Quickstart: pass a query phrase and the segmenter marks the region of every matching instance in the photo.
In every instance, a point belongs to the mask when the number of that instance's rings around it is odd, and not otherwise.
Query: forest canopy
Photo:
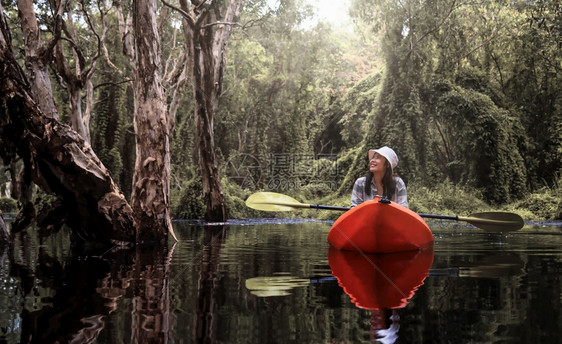
[[[210,121],[217,167],[229,217],[256,216],[244,209],[243,200],[251,191],[264,190],[288,193],[303,198],[328,199],[340,204],[349,198],[353,181],[366,172],[367,149],[388,145],[398,153],[400,160],[397,170],[412,192],[447,186],[462,187],[492,206],[524,201],[530,194],[556,190],[550,217],[560,217],[559,189],[562,155],[562,9],[558,1],[485,1],[445,0],[435,1],[351,0],[349,14],[354,26],[348,29],[322,21],[311,21],[315,9],[302,0],[258,1],[242,1],[238,17],[232,24],[215,109]],[[43,42],[51,42],[55,26],[62,25],[62,37],[45,63],[55,106],[50,112],[82,134],[128,199],[133,192],[136,151],[134,115],[137,72],[124,46],[121,11],[128,12],[127,1],[68,1],[62,23],[55,19],[56,6],[46,1],[37,1],[34,7]],[[193,37],[181,29],[187,24],[180,10],[200,8],[195,1],[156,1],[155,13],[161,54],[159,70],[168,122],[171,200],[171,216],[178,218],[204,218],[207,205],[199,160],[202,154],[198,132],[196,90],[185,48]],[[3,2],[5,15],[11,30],[13,49],[22,68],[28,71],[30,50],[18,11],[19,1]],[[17,166],[12,166],[4,176],[3,184],[13,179]],[[83,122],[76,122],[78,109]]]

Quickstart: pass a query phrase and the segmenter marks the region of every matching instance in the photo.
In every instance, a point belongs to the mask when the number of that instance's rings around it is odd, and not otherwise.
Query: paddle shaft
[[[418,215],[422,217],[429,218],[439,219],[452,220],[458,221],[460,217],[456,216],[440,215],[431,214],[427,214],[419,213]]]
[[[475,217],[468,216],[446,215],[442,215],[428,214],[418,213],[419,216],[431,219],[451,220],[456,221],[465,221],[474,224],[480,223],[485,224],[498,224],[496,225],[506,224],[506,221],[501,220],[487,219],[483,219]],[[352,208],[340,207],[335,207],[327,205],[311,204],[307,204],[312,208],[321,209],[344,210],[348,210]]]
[[[467,217],[452,216],[431,214],[417,213],[421,217],[427,218],[442,219],[447,220],[462,221],[477,222],[478,219]],[[329,206],[325,205],[311,204],[303,204],[310,208],[318,209],[331,210],[337,210],[346,211],[352,209],[348,207]],[[494,222],[493,220],[485,219],[481,221],[485,223],[490,223]]]
[[[519,221],[514,222],[510,221],[482,218],[471,216],[467,217],[461,216],[440,215],[432,214],[417,213],[420,217],[438,219],[460,221],[465,221],[477,227],[491,231],[509,230],[509,228],[504,228],[504,226],[512,227],[518,229],[523,226],[516,225]],[[343,207],[322,205],[312,204],[300,204],[304,207],[312,208],[316,209],[335,210],[346,211],[352,208],[347,207]]]
[[[350,209],[349,207],[330,206],[324,205],[312,204],[308,204],[306,205],[310,208],[328,210],[337,210],[346,211]]]
[[[461,220],[465,220],[464,218],[457,216],[440,215],[430,214],[418,213],[419,217],[430,218],[438,219],[451,220],[457,221]],[[310,208],[318,209],[331,210],[337,210],[346,211],[352,209],[348,207],[329,206],[325,205],[311,204],[305,204]]]
[[[484,212],[470,215],[469,217],[457,216],[426,214],[418,214],[420,217],[459,221],[465,221],[479,228],[494,232],[505,232],[517,230],[524,226],[524,220],[518,215],[513,213],[499,212]],[[250,195],[246,201],[246,205],[254,209],[265,211],[289,211],[293,209],[308,208],[330,210],[346,211],[352,209],[347,207],[312,204],[304,204],[286,195],[270,192],[260,192]]]

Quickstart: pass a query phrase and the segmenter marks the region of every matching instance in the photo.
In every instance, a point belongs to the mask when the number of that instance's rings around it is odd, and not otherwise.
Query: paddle
[[[417,214],[421,217],[439,219],[461,221],[465,221],[477,227],[490,232],[508,232],[518,230],[524,226],[524,221],[519,215],[507,212],[484,212],[472,214],[469,217],[426,214]],[[282,194],[271,192],[258,192],[249,196],[246,201],[246,205],[251,208],[264,211],[290,211],[302,208],[308,208],[346,211],[351,208],[344,207],[310,204],[304,204],[289,196]]]

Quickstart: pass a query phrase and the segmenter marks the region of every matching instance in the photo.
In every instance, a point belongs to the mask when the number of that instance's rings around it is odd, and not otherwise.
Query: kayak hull
[[[432,246],[434,241],[433,234],[425,222],[419,215],[407,208],[393,202],[389,203],[379,202],[379,197],[373,200],[364,202],[341,215],[334,223],[328,235],[328,242],[332,247],[343,250],[352,250],[370,253],[385,253],[400,252],[424,249]]]

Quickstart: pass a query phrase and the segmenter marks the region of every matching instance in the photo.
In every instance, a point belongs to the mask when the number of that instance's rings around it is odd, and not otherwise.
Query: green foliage
[[[118,176],[122,173],[123,169],[123,163],[121,159],[121,154],[119,151],[118,147],[113,147],[108,153],[106,157],[106,161],[105,165],[114,175]]]
[[[281,174],[268,169],[273,155],[280,154],[299,156],[338,155],[338,162],[322,159],[294,163],[294,169],[307,172],[289,175],[294,186],[285,191],[305,202],[348,205],[353,182],[367,170],[367,149],[388,145],[395,149],[401,159],[396,171],[407,182],[412,206],[420,211],[465,213],[490,203],[496,206],[509,203],[533,217],[557,218],[557,179],[562,167],[562,74],[559,69],[562,62],[559,5],[552,1],[491,1],[474,3],[449,0],[435,1],[354,0],[352,6],[356,30],[354,34],[343,33],[323,24],[311,28],[305,25],[313,10],[301,1],[283,1],[266,11],[267,2],[246,2],[241,22],[253,24],[233,31],[214,132],[221,172],[229,162],[246,155],[253,157],[260,168],[257,188],[266,189]],[[135,158],[132,93],[126,82],[130,75],[130,65],[123,53],[115,12],[109,7],[104,19],[108,24],[105,42],[110,63],[104,58],[98,59],[94,77],[96,102],[91,116],[92,147],[126,195],[130,194]],[[202,218],[203,204],[199,179],[191,95],[188,90],[182,96],[170,140],[172,180],[172,212],[176,218]],[[312,211],[277,214],[249,212],[242,201],[252,192],[223,177],[229,217],[288,216],[335,217],[337,213]],[[162,61],[174,61],[185,42],[171,24],[180,17],[173,10],[162,10]],[[53,91],[62,123],[68,120],[68,95],[63,86],[53,82]],[[80,20],[74,22],[82,49],[91,57],[95,43]],[[47,3],[39,2],[40,23],[47,29],[50,24]],[[7,19],[11,27],[18,26],[17,8],[6,4]],[[12,30],[13,43],[17,50],[24,42],[20,30]],[[92,11],[92,24],[101,32],[99,12]],[[335,191],[322,181],[335,181],[340,187]],[[42,30],[44,42],[49,42],[49,30]],[[463,197],[450,198],[451,190]],[[330,174],[337,166],[337,176]]]
[[[407,185],[409,208],[418,213],[431,213],[447,215],[466,215],[477,212],[484,211],[489,211],[491,208],[486,202],[482,201],[482,194],[477,190],[467,185],[461,185],[445,180],[445,181],[434,185],[430,187],[419,185],[415,183]]]
[[[559,174],[557,181],[553,187],[551,188],[545,186],[535,192],[530,194],[522,199],[510,204],[508,208],[521,214],[526,213],[525,219],[534,221],[557,220],[562,220],[562,179]]]
[[[436,164],[444,175],[456,183],[474,181],[474,186],[484,190],[484,195],[489,202],[500,203],[508,202],[513,198],[521,197],[526,191],[526,167],[521,152],[524,133],[518,119],[505,110],[497,106],[487,95],[471,89],[467,89],[445,82],[435,84],[432,92],[433,98],[431,110],[433,114],[430,129],[435,133],[433,146],[438,160]]]
[[[132,113],[131,109],[132,99],[127,86],[116,83],[114,66],[113,68],[102,62],[101,71],[97,76],[98,82],[103,83],[105,87],[100,87],[96,92],[96,101],[92,115],[91,124],[91,144],[97,155],[110,172],[113,178],[127,196],[129,195],[132,182],[132,176],[134,168],[134,146],[131,152],[127,142],[134,141],[134,132],[132,122]],[[111,40],[112,45],[117,43]]]
[[[265,166],[270,154],[336,154],[344,144],[341,137],[339,120],[343,114],[341,99],[354,73],[345,73],[353,69],[355,63],[347,60],[345,47],[350,44],[348,39],[343,38],[324,26],[308,30],[299,27],[300,23],[311,13],[298,2],[282,2],[267,21],[262,22],[259,28],[250,29],[245,36],[234,37],[229,49],[229,57],[225,79],[225,91],[221,98],[221,104],[216,124],[216,134],[223,139],[218,143],[226,162],[230,159],[232,154],[251,154]],[[256,15],[252,12],[245,15]]]
[[[540,221],[551,220],[562,220],[562,214],[561,195],[553,194],[550,190],[545,188],[544,190],[539,190],[539,192],[533,193],[521,200],[510,206],[510,209],[513,209],[519,213],[519,209],[528,211],[528,214],[526,220]]]
[[[53,205],[57,200],[56,196],[45,192],[38,188],[33,197],[33,204],[35,208],[36,213],[39,214],[47,212],[51,210]]]
[[[8,213],[14,213],[18,211],[19,211],[19,203],[15,200],[13,198],[7,197],[0,197],[0,208],[1,212],[5,214]]]
[[[354,12],[376,28],[384,30],[383,49],[385,56],[385,74],[379,92],[365,93],[370,99],[363,103],[373,104],[373,116],[362,144],[365,149],[388,144],[396,150],[400,158],[399,173],[407,181],[418,181],[427,186],[447,179],[454,183],[466,184],[481,190],[486,201],[497,204],[510,202],[523,196],[541,180],[553,183],[553,174],[560,170],[562,146],[560,131],[561,123],[559,75],[549,67],[545,61],[561,61],[554,49],[547,49],[538,37],[545,35],[525,26],[519,26],[517,30],[507,30],[505,22],[515,26],[524,22],[526,16],[543,18],[533,13],[539,5],[505,4],[498,1],[477,5],[427,1],[408,3],[407,9],[400,2],[363,0],[354,4]],[[533,46],[544,54],[539,58],[528,49]],[[355,167],[346,180],[355,178],[358,172]],[[362,160],[360,152],[354,166],[359,167]],[[526,37],[532,44],[526,46],[520,37]],[[521,54],[521,59],[513,59],[512,54]],[[556,21],[549,17],[545,21]]]
[[[197,164],[195,140],[195,134],[193,112],[193,105],[187,96],[180,103],[176,116],[176,125],[170,139],[170,146],[171,166],[173,183],[179,183],[183,180],[187,180],[199,174],[195,172],[194,168]]]
[[[344,99],[345,107],[345,114],[340,121],[344,127],[342,133],[343,138],[352,146],[359,144],[367,132],[367,127],[365,124],[371,117],[374,111],[374,107],[377,102],[380,91],[381,82],[384,76],[382,71],[376,70],[370,74],[364,79],[355,84],[346,94]]]
[[[271,217],[275,214],[271,213],[263,214],[265,213],[246,207],[245,200],[254,192],[247,189],[243,189],[237,184],[232,182],[226,177],[221,179],[223,190],[225,192],[226,200],[226,206],[229,219],[241,219],[261,217]]]
[[[337,192],[337,196],[350,195],[352,188],[357,178],[364,175],[367,171],[368,161],[368,150],[363,144],[342,154],[338,160],[338,169],[341,173],[345,173],[344,177]]]
[[[171,203],[170,208],[172,217],[178,219],[200,219],[204,218],[205,210],[205,206],[202,194],[201,177],[194,177],[186,181],[182,181],[180,187],[171,190]]]

